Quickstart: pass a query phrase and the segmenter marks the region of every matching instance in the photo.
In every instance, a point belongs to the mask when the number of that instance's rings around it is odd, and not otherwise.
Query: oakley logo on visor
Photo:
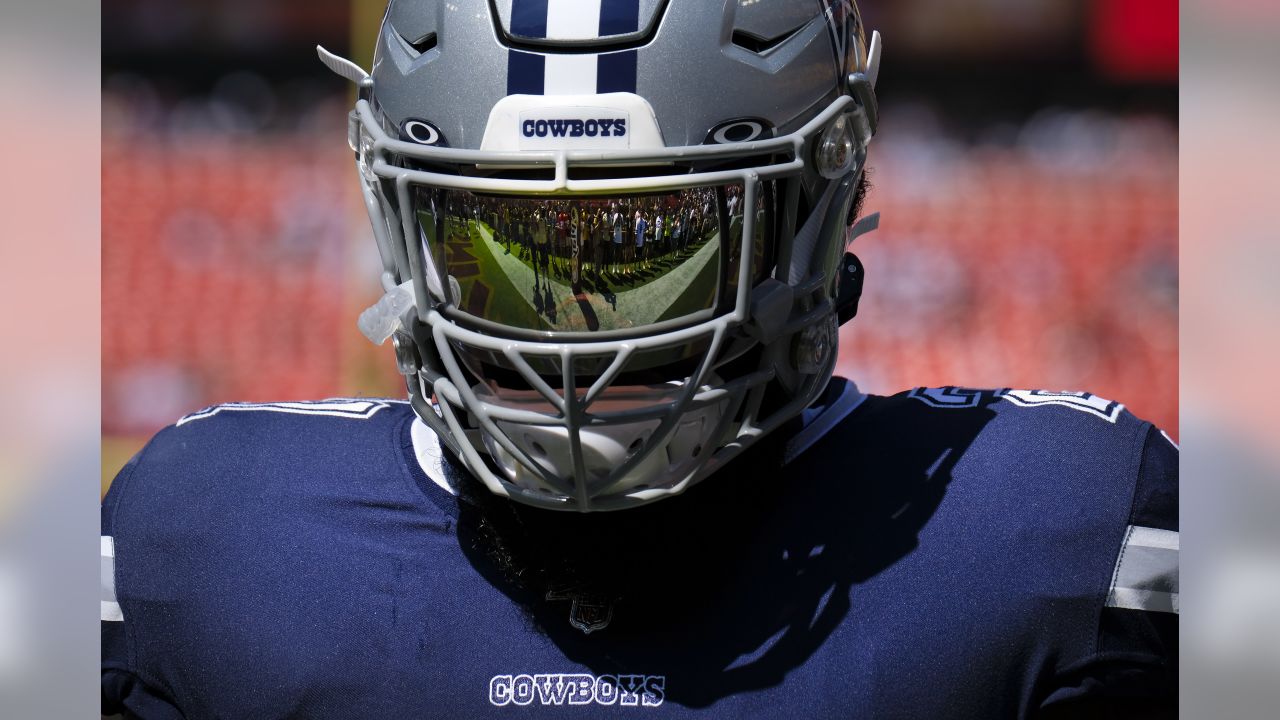
[[[629,115],[605,108],[572,107],[527,111],[520,114],[519,131],[520,149],[601,148],[626,148],[630,146]]]

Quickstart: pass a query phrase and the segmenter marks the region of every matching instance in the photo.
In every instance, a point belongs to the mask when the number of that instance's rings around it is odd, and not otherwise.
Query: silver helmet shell
[[[878,68],[879,35],[868,44],[854,2],[719,4],[657,0],[499,0],[470,9],[434,0],[393,0],[381,25],[372,74],[321,50],[322,61],[360,87],[348,132],[384,270],[382,281],[395,322],[379,335],[392,335],[414,409],[467,468],[494,493],[544,508],[581,511],[624,509],[679,494],[812,403],[828,382],[835,362],[837,269],[845,248],[851,208],[877,122],[874,83]],[[573,200],[713,191],[719,202],[720,301],[689,316],[603,329],[517,327],[467,312],[439,237],[421,230],[424,198],[464,197]],[[643,365],[651,377],[657,357],[673,359],[658,381],[634,383],[629,369]],[[485,371],[500,364],[508,375],[501,383]]]

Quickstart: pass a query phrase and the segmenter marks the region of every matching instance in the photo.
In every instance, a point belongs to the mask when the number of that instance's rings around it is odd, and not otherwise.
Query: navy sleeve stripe
[[[1161,430],[1153,426],[1147,432],[1133,500],[1130,522],[1135,525],[1167,530],[1178,530],[1178,505],[1179,453],[1176,447]]]

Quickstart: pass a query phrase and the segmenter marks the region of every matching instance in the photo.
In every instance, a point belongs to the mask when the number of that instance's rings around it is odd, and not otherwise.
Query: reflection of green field
[[[532,303],[532,270],[528,284],[517,285],[504,269],[501,260],[503,249],[499,245],[496,252],[491,251],[492,243],[487,244],[481,241],[476,222],[468,220],[465,232],[469,244],[459,247],[460,243],[451,241],[452,246],[447,246],[451,272],[458,282],[461,293],[461,309],[501,324],[531,329],[544,330],[554,329],[545,317],[541,316]],[[448,223],[450,237],[461,228],[451,219]],[[457,250],[464,250],[469,257],[464,257]],[[518,302],[511,302],[511,298],[524,298]]]
[[[501,243],[494,240],[491,228],[483,223],[467,222],[470,245],[465,249],[479,266],[479,277],[457,277],[463,292],[462,309],[468,309],[468,300],[477,290],[477,282],[481,277],[488,293],[485,316],[500,323],[545,330],[584,331],[623,329],[684,316],[710,307],[714,299],[718,272],[718,236],[713,236],[701,249],[660,276],[632,286],[600,278],[591,272],[582,284],[583,290],[575,295],[571,287],[562,280],[537,276],[528,262],[519,258],[517,246],[509,255]],[[613,293],[616,306],[608,301],[605,293]],[[554,312],[555,322],[551,322],[548,302]],[[534,298],[535,286],[542,302]]]

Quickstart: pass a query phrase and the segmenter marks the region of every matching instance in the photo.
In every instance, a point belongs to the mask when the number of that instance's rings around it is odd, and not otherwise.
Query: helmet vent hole
[[[418,41],[411,43],[412,47],[421,55],[435,48],[437,44],[437,37],[436,33],[429,33]]]
[[[538,441],[530,441],[530,448],[535,455],[541,458],[544,458],[548,455],[546,450]]]
[[[799,32],[804,26],[804,24],[775,36],[767,38],[739,29],[732,32],[731,42],[737,46],[757,54],[764,54],[784,43]]]
[[[642,448],[643,444],[643,438],[637,438],[628,446],[628,451],[630,454],[634,454]]]
[[[438,43],[437,34],[433,32],[425,35],[415,41],[413,41],[406,37],[397,30],[397,34],[402,41],[404,46],[409,46],[405,49],[411,49],[414,57],[418,57],[428,52],[436,47]]]
[[[701,454],[703,448],[700,444],[694,447],[692,454],[694,458]]]

